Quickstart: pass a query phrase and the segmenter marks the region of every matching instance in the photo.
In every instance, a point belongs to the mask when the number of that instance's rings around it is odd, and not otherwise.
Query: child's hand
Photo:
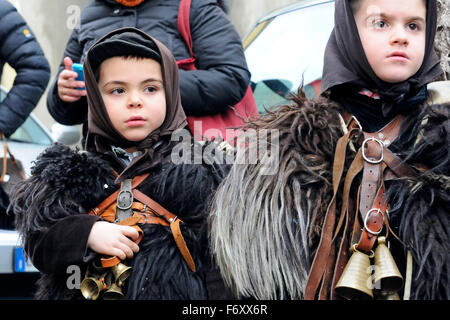
[[[137,230],[131,227],[118,225],[103,221],[99,221],[94,224],[89,235],[87,245],[94,251],[101,254],[119,257],[122,261],[126,258],[132,258],[134,254],[139,251],[139,246],[133,241],[137,241],[139,235]]]
[[[66,102],[74,102],[78,100],[83,96],[86,96],[86,90],[80,90],[76,89],[77,87],[81,88],[85,87],[85,81],[78,81],[74,80],[79,76],[76,72],[72,70],[72,66],[73,62],[70,57],[65,57],[64,62],[65,68],[59,75],[57,83],[58,93],[60,99]]]

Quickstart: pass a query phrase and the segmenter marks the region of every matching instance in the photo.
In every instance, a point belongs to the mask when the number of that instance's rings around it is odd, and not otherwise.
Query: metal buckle
[[[346,124],[347,129],[349,129],[349,127],[352,121],[354,120],[358,126],[360,132],[361,130],[362,132],[362,127],[360,123],[354,115],[352,115],[352,116],[348,121]]]
[[[133,202],[132,185],[132,179],[126,179],[121,182],[121,186],[120,191],[117,197],[116,204],[116,222],[120,222],[132,216],[133,215],[132,206]]]
[[[141,215],[145,217],[145,223],[144,221],[145,224],[148,223],[149,219],[149,215],[146,213],[141,213],[140,211],[139,215]]]
[[[363,132],[362,126],[356,117],[352,115],[352,116],[348,121],[346,124],[346,127],[347,131],[352,131],[356,130],[357,132],[355,133],[351,132],[350,141],[352,148],[352,150],[356,150],[354,146],[351,144],[357,144]],[[356,123],[357,127],[355,128],[351,128],[350,126],[352,122],[353,121]]]
[[[384,146],[383,142],[373,137],[371,137],[364,140],[361,147],[362,149],[362,156],[364,160],[372,164],[377,164],[382,162],[384,157]],[[369,141],[373,141],[377,142],[380,146],[381,150],[381,155],[379,159],[373,160],[367,157],[365,153],[365,143],[366,145]]]
[[[366,231],[375,236],[381,233],[382,229],[383,229],[385,216],[382,210],[378,208],[373,208],[368,211],[364,220],[364,227]],[[375,232],[369,229],[367,223],[368,222],[368,218],[371,212],[381,213],[383,218],[383,222],[381,225],[379,230]]]
[[[117,200],[117,208],[124,210],[130,209],[132,207],[133,199],[133,195],[131,191],[127,190],[121,190],[118,195]],[[124,194],[128,194],[128,196],[127,196]]]

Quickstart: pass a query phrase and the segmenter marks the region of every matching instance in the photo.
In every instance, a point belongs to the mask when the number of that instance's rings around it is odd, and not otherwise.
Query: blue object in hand
[[[76,72],[78,75],[78,77],[74,80],[80,81],[84,81],[83,65],[79,63],[73,63],[72,66],[72,70]],[[85,87],[82,88],[78,87],[75,89],[81,90],[85,90]]]

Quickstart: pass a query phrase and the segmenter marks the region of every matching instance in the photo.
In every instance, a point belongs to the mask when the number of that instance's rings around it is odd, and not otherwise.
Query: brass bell
[[[120,287],[131,274],[131,272],[132,268],[122,263],[119,263],[111,268],[111,271],[114,277],[116,284]]]
[[[375,251],[375,256],[374,261],[375,265],[374,284],[374,289],[380,290],[388,292],[395,292],[402,288],[403,284],[403,278],[394,260],[390,251],[386,245],[386,237],[378,237],[378,245]]]
[[[96,300],[98,297],[100,293],[105,287],[105,285],[102,279],[98,279],[91,277],[86,277],[82,282],[80,286],[80,289],[83,296],[88,300]]]
[[[351,300],[353,299],[364,300],[368,300],[373,299],[372,284],[371,279],[372,281],[371,273],[372,269],[370,265],[370,260],[373,256],[373,251],[370,256],[359,251],[358,251],[355,244],[350,248],[353,252],[335,288],[336,293],[343,298]]]
[[[124,294],[123,294],[121,289],[116,283],[112,283],[110,287],[103,295],[103,299],[106,300],[119,300],[124,298]]]

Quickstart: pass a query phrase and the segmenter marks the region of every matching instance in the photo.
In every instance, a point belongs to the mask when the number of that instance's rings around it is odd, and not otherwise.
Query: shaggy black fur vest
[[[327,99],[306,100],[303,96],[296,96],[292,105],[283,106],[250,123],[250,128],[258,131],[275,129],[277,133],[278,154],[277,163],[271,165],[269,157],[261,156],[256,164],[245,164],[245,154],[257,152],[258,144],[249,144],[249,150],[238,150],[235,164],[216,192],[210,217],[211,229],[211,244],[222,275],[237,297],[251,297],[259,299],[302,299],[311,265],[320,237],[324,217],[332,195],[332,173],[334,153],[338,139],[344,134],[339,114],[343,108]],[[420,164],[430,168],[416,177],[394,179],[386,187],[390,205],[390,224],[403,243],[410,244],[413,258],[413,271],[411,299],[450,299],[450,104],[428,106],[407,116],[399,137],[388,147],[410,165]],[[394,254],[398,265],[405,265],[406,249],[401,246]],[[274,165],[279,169],[271,175],[261,174],[266,166]],[[266,137],[257,135],[257,142],[265,142]],[[347,169],[354,154],[349,150]]]
[[[60,144],[56,144],[40,154],[32,171],[32,176],[18,186],[12,201],[17,227],[25,241],[25,247],[33,262],[42,272],[42,276],[38,283],[38,290],[36,295],[37,299],[83,299],[78,289],[68,289],[67,280],[70,275],[67,271],[67,266],[73,264],[81,267],[82,281],[87,265],[99,256],[88,249],[84,255],[77,256],[78,252],[85,250],[87,237],[93,222],[100,218],[87,215],[88,211],[117,189],[110,164],[93,154],[75,151]],[[131,261],[125,262],[132,267],[132,274],[127,281],[126,299],[208,299],[205,276],[208,271],[210,262],[208,256],[204,224],[207,202],[226,173],[226,166],[217,164],[215,157],[220,155],[210,153],[209,164],[173,164],[169,154],[163,161],[161,167],[150,173],[149,177],[139,185],[138,189],[181,218],[184,223],[181,228],[184,238],[197,266],[197,272],[191,272],[176,245],[169,227],[149,224],[142,226],[144,237],[139,244],[140,250]],[[57,263],[60,258],[67,264]],[[80,243],[65,243],[74,240]]]

